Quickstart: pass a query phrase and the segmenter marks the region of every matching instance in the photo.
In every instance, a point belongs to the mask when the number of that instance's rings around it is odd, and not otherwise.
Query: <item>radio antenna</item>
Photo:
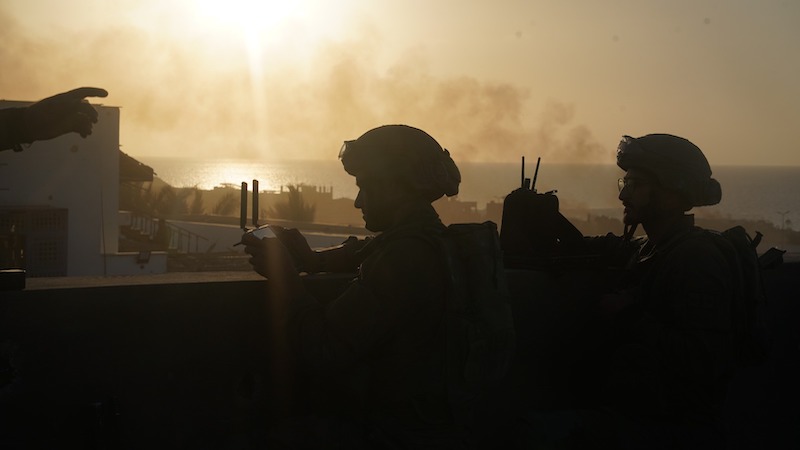
[[[248,187],[247,182],[241,182],[240,213],[240,227],[243,231],[247,231],[247,205]]]
[[[531,186],[531,190],[536,191],[535,187],[541,160],[541,157],[538,157],[535,171],[533,181]]]
[[[253,208],[252,215],[252,223],[253,227],[258,228],[259,226],[258,222],[259,220],[259,187],[258,189],[259,183],[257,179],[253,179],[252,184],[253,188],[252,207]]]

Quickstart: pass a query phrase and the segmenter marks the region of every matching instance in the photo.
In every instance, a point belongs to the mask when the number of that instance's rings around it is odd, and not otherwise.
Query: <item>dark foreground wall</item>
[[[0,341],[4,341],[18,376],[0,392],[0,448],[29,448],[32,442],[46,448],[248,448],[248,434],[283,416],[303,410],[307,401],[291,359],[273,333],[278,326],[269,316],[268,283],[250,278],[232,279],[208,273],[207,280],[180,282],[137,280],[137,284],[71,287],[41,285],[25,291],[0,293]],[[766,275],[771,299],[769,321],[774,343],[769,360],[761,366],[745,370],[733,380],[728,410],[738,448],[798,448],[800,416],[800,339],[798,335],[800,320],[800,264],[792,263]],[[541,409],[557,409],[566,403],[557,387],[564,375],[557,368],[571,365],[574,354],[561,351],[577,344],[569,341],[580,321],[570,315],[581,308],[558,302],[563,289],[583,289],[603,276],[599,274],[558,274],[509,270],[520,347],[515,369],[496,403],[508,405],[509,415],[529,404]],[[346,283],[346,277],[308,277],[306,285],[322,298],[332,298]]]
[[[291,383],[287,360],[282,362],[271,335],[267,283],[263,281],[216,281],[170,284],[159,278],[159,283],[92,287],[49,288],[0,293],[0,341],[11,347],[11,363],[17,373],[16,381],[2,390],[0,408],[0,448],[14,448],[11,444],[37,442],[45,448],[72,446],[91,448],[225,448],[225,439],[253,426],[251,420],[265,420],[290,412]],[[309,287],[323,297],[342,288],[347,279],[333,277],[309,281]]]

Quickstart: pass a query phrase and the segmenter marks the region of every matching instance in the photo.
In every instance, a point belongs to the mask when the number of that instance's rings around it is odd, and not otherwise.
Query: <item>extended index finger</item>
[[[62,95],[67,98],[71,99],[80,100],[86,97],[105,97],[109,94],[105,89],[93,87],[80,87],[64,93]]]

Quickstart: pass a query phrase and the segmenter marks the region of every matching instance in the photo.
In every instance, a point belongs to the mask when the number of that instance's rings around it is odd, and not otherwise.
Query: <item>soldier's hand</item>
[[[287,229],[283,227],[273,225],[271,228],[276,235],[288,250],[294,260],[299,271],[310,273],[315,273],[320,271],[320,267],[319,254],[311,249],[305,237],[296,228]]]
[[[46,98],[26,108],[24,112],[24,142],[31,142],[37,140],[45,140],[54,138],[70,132],[76,132],[85,137],[91,134],[93,125],[97,122],[98,112],[87,102],[86,97],[106,97],[109,93],[104,89],[89,87],[82,87]]]
[[[264,237],[260,239],[250,234],[245,234],[242,238],[242,242],[245,246],[245,253],[251,255],[249,262],[255,271],[264,277],[272,280],[289,278],[298,276],[292,258],[287,249],[277,238]]]

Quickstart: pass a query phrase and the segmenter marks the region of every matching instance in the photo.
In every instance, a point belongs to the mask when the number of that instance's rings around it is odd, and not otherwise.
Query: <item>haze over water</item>
[[[357,191],[353,178],[343,170],[338,160],[292,161],[272,162],[241,160],[212,160],[156,157],[147,157],[140,160],[153,167],[158,177],[175,187],[195,187],[208,190],[226,183],[237,186],[244,180],[249,186],[253,179],[258,179],[260,191],[279,190],[288,184],[304,184],[332,188],[334,198],[355,198]],[[713,176],[723,185],[723,199],[719,205],[694,209],[697,214],[712,214],[739,219],[763,219],[780,225],[781,220],[788,219],[791,228],[800,230],[800,167],[759,167],[721,166],[714,168]],[[543,160],[537,179],[537,191],[544,192],[556,189],[563,210],[592,212],[613,217],[621,216],[616,179],[623,175],[621,170],[611,165],[586,165],[549,163]],[[490,201],[502,202],[505,195],[520,186],[520,163],[479,163],[457,162],[463,175],[458,198],[463,201],[475,201],[481,209]],[[533,177],[536,158],[528,158],[526,162],[526,177]]]

